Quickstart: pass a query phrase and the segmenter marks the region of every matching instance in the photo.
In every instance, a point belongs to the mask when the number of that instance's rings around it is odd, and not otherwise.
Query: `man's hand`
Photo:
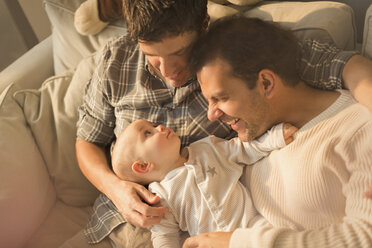
[[[106,157],[104,148],[98,146],[89,142],[81,140],[76,140],[76,152],[79,165],[83,173],[94,186],[110,198],[128,223],[141,227],[148,227],[160,223],[160,221],[167,209],[166,207],[152,207],[147,204],[159,204],[160,198],[152,194],[144,187],[138,184],[122,180],[115,175],[109,167]]]
[[[287,145],[293,141],[294,139],[293,137],[294,133],[299,129],[294,126],[288,123],[284,123],[283,126],[283,135],[286,145]]]
[[[168,210],[166,207],[154,207],[147,205],[149,204],[151,205],[159,203],[160,199],[159,196],[155,196],[150,192],[143,186],[132,182],[126,181],[121,181],[118,186],[114,189],[109,197],[113,202],[127,222],[140,227],[148,227],[154,225],[159,224],[163,216]]]
[[[372,183],[369,188],[366,192],[364,192],[363,196],[366,198],[368,198],[372,200]]]
[[[372,61],[362,56],[358,55],[353,55],[350,59],[346,64],[344,68],[343,73],[344,86],[350,90],[356,100],[367,107],[372,113]]]
[[[232,232],[215,232],[211,233],[206,233],[196,236],[190,237],[184,242],[183,247],[184,248],[228,248],[232,234]]]

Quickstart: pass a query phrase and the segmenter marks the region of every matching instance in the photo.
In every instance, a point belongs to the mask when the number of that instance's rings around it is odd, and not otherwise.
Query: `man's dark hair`
[[[132,40],[136,41],[140,39],[145,41],[156,42],[168,37],[176,36],[188,31],[192,31],[201,32],[203,24],[207,16],[207,0],[123,0],[123,12],[126,22],[129,36]]]
[[[281,77],[287,85],[296,85],[299,81],[299,77],[297,73],[296,62],[297,54],[299,50],[297,39],[291,31],[283,29],[273,23],[266,22],[256,18],[249,18],[241,16],[232,16],[220,19],[210,25],[208,32],[200,37],[195,43],[190,56],[190,62],[189,64],[191,72],[196,73],[200,71],[204,65],[219,58],[228,63],[232,68],[232,74],[246,82],[249,89],[253,89],[256,85],[258,74],[262,69],[270,69]]]

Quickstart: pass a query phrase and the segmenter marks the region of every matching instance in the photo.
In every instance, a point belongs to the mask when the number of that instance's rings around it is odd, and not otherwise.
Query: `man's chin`
[[[188,77],[181,75],[183,76],[181,76],[177,78],[165,78],[165,81],[169,84],[174,87],[178,87],[182,86],[187,83],[187,82],[190,77]]]
[[[237,132],[238,136],[239,139],[244,142],[250,141],[254,139],[252,131],[252,129],[246,122],[241,119],[239,121],[231,125],[231,128]]]
[[[183,86],[186,82],[187,81],[169,81],[168,79],[167,83],[172,86],[175,87],[179,87]]]
[[[238,137],[241,141],[245,142],[252,141],[254,138],[249,135],[249,131],[248,130],[244,130],[246,131],[238,132]]]

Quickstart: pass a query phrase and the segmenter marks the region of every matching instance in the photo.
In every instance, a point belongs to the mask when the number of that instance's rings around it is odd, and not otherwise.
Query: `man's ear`
[[[210,20],[210,16],[207,14],[202,24],[202,32],[206,32],[207,29],[209,25]]]
[[[152,171],[154,167],[154,164],[149,162],[143,162],[137,161],[132,164],[132,171],[137,174],[146,174]]]
[[[258,75],[258,85],[261,91],[265,97],[269,99],[273,97],[275,88],[276,88],[276,80],[277,76],[275,73],[268,69],[264,69],[260,71]]]

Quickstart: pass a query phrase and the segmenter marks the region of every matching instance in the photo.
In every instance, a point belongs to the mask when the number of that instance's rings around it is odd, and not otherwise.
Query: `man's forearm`
[[[358,55],[354,55],[346,64],[343,71],[343,75],[344,87],[349,89],[352,93],[356,100],[366,106],[372,111],[372,61],[362,56]]]
[[[110,169],[109,167],[104,149],[96,145],[86,141],[80,140],[76,140],[76,153],[79,166],[82,172],[85,176],[98,190],[107,195],[109,195],[109,189],[113,188],[113,185],[120,180]]]

